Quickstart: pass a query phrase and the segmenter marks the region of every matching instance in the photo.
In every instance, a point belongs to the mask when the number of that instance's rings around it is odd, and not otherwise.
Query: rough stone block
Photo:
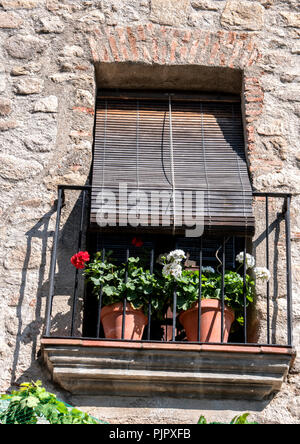
[[[33,176],[42,170],[42,165],[35,161],[31,160],[27,160],[21,159],[11,155],[6,155],[4,154],[0,156],[0,176],[4,179],[16,181],[20,180],[24,180]]]
[[[36,54],[40,54],[43,50],[44,46],[44,42],[39,38],[29,35],[14,35],[8,39],[5,45],[5,48],[10,56],[14,58],[21,59],[32,59]]]
[[[218,0],[219,1],[207,0],[193,0],[191,3],[192,7],[196,9],[216,11],[223,7],[223,2]]]
[[[32,9],[37,7],[39,3],[39,0],[2,0],[1,2],[0,0],[0,4],[4,9],[8,10],[13,9]]]
[[[100,23],[104,23],[105,21],[105,15],[101,11],[96,9],[91,11],[78,20],[78,22],[83,24],[87,26],[91,25],[95,23],[99,24]]]
[[[54,83],[59,83],[68,82],[75,79],[77,77],[76,74],[68,72],[59,73],[61,72],[48,76]]]
[[[58,105],[58,101],[57,97],[52,95],[53,96],[46,97],[40,100],[35,104],[34,109],[35,112],[56,113],[57,111]]]
[[[6,270],[12,269],[19,270],[23,268],[25,263],[27,269],[35,269],[39,268],[41,261],[40,252],[34,242],[33,247],[30,252],[30,257],[28,257],[28,245],[19,245],[12,249],[10,249],[4,260],[4,266]]]
[[[30,136],[26,137],[24,140],[24,144],[26,148],[30,151],[40,153],[45,153],[50,152],[53,148],[55,144],[56,138],[56,131],[52,131],[48,134],[44,133],[46,132],[39,133],[33,132],[35,133]]]
[[[80,46],[72,45],[73,46],[68,45],[64,47],[63,53],[65,57],[79,57],[83,56],[84,52],[82,48]]]
[[[178,0],[175,2],[171,0],[151,0],[151,9],[150,20],[156,23],[159,23],[165,25],[172,25],[176,26],[184,24],[186,22],[190,6],[190,0]]]
[[[6,88],[6,76],[4,74],[0,74],[0,93],[4,92]]]
[[[284,123],[282,120],[278,119],[268,118],[270,119],[266,119],[258,126],[257,131],[260,134],[266,136],[280,136],[285,132],[284,127]]]
[[[300,28],[300,13],[294,13],[286,11],[282,12],[280,12],[280,14],[283,18],[285,23],[285,26],[292,27]]]
[[[225,7],[221,17],[221,25],[228,29],[236,29],[253,30],[251,31],[259,30],[262,28],[264,21],[264,8],[260,3],[256,2],[252,2],[236,0],[228,0]]]
[[[36,94],[40,93],[43,89],[43,82],[42,80],[38,78],[29,77],[27,78],[22,78],[19,82],[15,84],[16,92],[17,94],[24,95]]]
[[[52,18],[46,17],[41,17],[38,22],[37,27],[37,31],[43,33],[62,33],[64,29],[64,23],[57,17],[50,17]]]
[[[16,66],[12,68],[11,73],[12,76],[19,76],[31,74],[39,72],[41,69],[41,64],[33,62],[31,62],[27,65]]]
[[[8,130],[16,128],[18,125],[18,123],[14,120],[3,120],[5,121],[0,121],[0,131],[8,131]]]
[[[11,100],[7,98],[1,97],[0,98],[0,115],[2,116],[6,116],[10,114],[11,110]]]
[[[20,18],[13,14],[4,12],[0,12],[0,28],[5,29],[14,29],[19,28],[23,21]]]

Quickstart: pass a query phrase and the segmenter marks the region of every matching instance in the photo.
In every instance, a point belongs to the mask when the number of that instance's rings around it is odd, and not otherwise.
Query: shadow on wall
[[[49,292],[49,272],[49,268],[47,264],[50,260],[54,231],[48,229],[52,218],[56,219],[57,205],[57,200],[49,211],[26,233],[27,239],[27,248],[22,270],[21,282],[18,303],[16,309],[17,326],[16,343],[13,358],[11,377],[11,388],[17,386],[22,382],[41,378],[41,368],[37,363],[37,358],[39,354],[39,346],[38,341],[45,327],[45,314],[46,302]],[[81,210],[82,192],[76,196],[69,196],[62,210],[61,223],[62,228],[59,234],[55,278],[54,282],[53,315],[51,319],[51,331],[57,335],[66,336],[70,335],[71,316],[74,286],[75,269],[70,262],[70,257],[78,251],[78,236]],[[24,306],[30,271],[29,264],[33,254],[32,246],[35,239],[41,240],[40,264],[37,271],[36,300],[34,320],[27,324],[24,318]],[[20,377],[16,377],[19,373],[18,368],[23,346],[31,344],[31,357],[30,364]],[[78,330],[79,324],[77,319],[75,335],[80,334]],[[85,238],[83,235],[82,244],[84,249]],[[78,295],[83,294],[80,287]],[[78,304],[78,313],[80,309]]]
[[[273,220],[269,222],[268,228],[266,227],[259,226],[259,231],[253,243],[253,252],[254,256],[259,257],[266,258],[265,254],[266,247],[267,231],[268,229],[269,243],[269,268],[271,273],[271,277],[269,285],[270,291],[270,304],[271,308],[270,317],[270,343],[275,344],[280,343],[279,337],[277,337],[279,314],[278,299],[284,294],[286,286],[285,282],[286,278],[282,279],[280,273],[282,267],[282,263],[280,263],[280,249],[285,241],[285,237],[284,230],[281,225],[284,223],[284,214],[280,211],[272,213]],[[265,202],[262,209],[262,205],[257,207],[256,219],[264,222]]]
[[[252,401],[240,399],[231,400],[215,399],[207,399],[169,398],[161,396],[157,397],[147,397],[94,396],[71,396],[71,402],[79,408],[92,414],[96,417],[106,420],[111,424],[117,423],[122,424],[144,424],[148,423],[157,424],[196,424],[200,416],[203,415],[211,421],[219,421],[225,423],[229,423],[234,416],[249,411],[251,420],[260,420],[259,414],[269,405],[270,400]]]
[[[114,88],[115,89],[165,90],[172,89],[186,91],[218,92],[230,94],[241,94],[242,88],[243,74],[241,70],[224,67],[205,66],[193,65],[171,65],[149,64],[126,62],[112,63],[98,63],[95,67],[97,85],[104,89]]]

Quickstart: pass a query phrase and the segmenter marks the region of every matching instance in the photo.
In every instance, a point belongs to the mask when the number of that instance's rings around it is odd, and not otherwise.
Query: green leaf
[[[57,410],[61,413],[66,414],[68,413],[68,409],[65,404],[59,401],[56,401],[55,405]]]
[[[27,407],[34,408],[38,405],[40,401],[39,400],[39,399],[33,396],[29,396],[26,400],[26,403]]]
[[[198,420],[197,424],[207,424],[207,422],[204,416],[202,415],[201,415]]]
[[[103,292],[108,296],[112,296],[115,292],[116,291],[115,287],[111,286],[107,286],[109,285],[103,287]]]
[[[90,279],[93,283],[95,286],[99,286],[101,283],[100,278],[91,277]]]
[[[231,424],[246,424],[247,422],[247,418],[249,415],[249,413],[245,413],[242,415],[238,415],[233,418],[230,423]]]
[[[23,399],[22,396],[13,396],[12,398],[11,396],[11,401],[12,403],[17,402],[19,402]]]
[[[134,290],[135,290],[135,284],[132,282],[127,282],[125,285],[127,289]]]

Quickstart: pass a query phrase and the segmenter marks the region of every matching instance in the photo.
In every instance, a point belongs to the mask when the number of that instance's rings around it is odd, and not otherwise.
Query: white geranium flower
[[[202,266],[202,272],[204,273],[206,272],[215,273],[215,271],[213,267],[208,266],[204,266],[203,268]]]
[[[170,263],[164,265],[162,272],[165,276],[169,276],[170,275],[177,279],[181,277],[182,272],[182,268],[180,264],[174,263]]]
[[[257,279],[259,279],[269,281],[270,277],[271,277],[271,273],[270,272],[267,268],[263,267],[255,267],[254,270],[255,275]]]
[[[171,251],[167,256],[167,261],[170,262],[180,262],[181,260],[186,259],[186,256],[184,251],[179,249],[178,249]]]
[[[247,269],[249,268],[253,268],[255,264],[255,258],[251,255],[248,253],[246,253],[246,263]],[[236,261],[243,264],[244,262],[244,252],[240,252],[236,257]]]

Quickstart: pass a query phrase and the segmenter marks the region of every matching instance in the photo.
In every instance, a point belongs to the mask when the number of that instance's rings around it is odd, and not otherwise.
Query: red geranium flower
[[[141,238],[134,237],[132,240],[132,245],[134,245],[136,247],[142,247],[143,243],[143,240],[142,242]]]
[[[82,251],[72,256],[71,261],[72,265],[73,265],[78,269],[83,269],[85,266],[85,262],[89,261],[90,260],[90,256],[88,252],[86,251],[84,252]]]

